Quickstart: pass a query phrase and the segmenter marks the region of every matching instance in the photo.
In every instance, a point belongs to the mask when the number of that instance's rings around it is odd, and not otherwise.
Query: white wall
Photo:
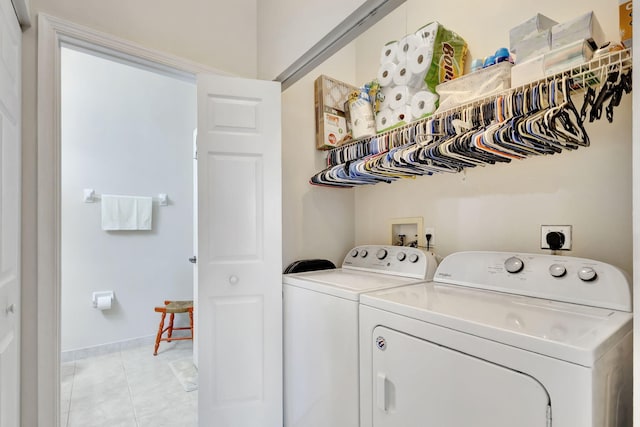
[[[282,72],[350,14],[365,2],[364,0],[320,1],[278,0],[261,0],[257,2],[258,20],[258,78],[272,80]]]
[[[354,198],[352,189],[336,189],[313,186],[308,183],[310,177],[325,167],[326,152],[315,150],[314,82],[319,75],[340,76],[343,81],[354,84],[355,80],[355,46],[352,42],[327,61],[290,87],[283,94],[282,104],[283,130],[283,262],[285,266],[296,259],[323,258],[330,259],[337,265],[341,265],[345,253],[353,246],[355,232],[354,219]]]
[[[78,51],[64,48],[62,52],[62,299],[62,351],[74,350],[156,334],[159,315],[152,310],[166,299],[193,299],[193,266],[187,261],[193,250],[193,131],[196,126],[196,95],[195,84]],[[170,205],[162,208],[154,200],[152,231],[102,231],[101,226],[101,203],[83,203],[83,188],[92,188],[98,193],[157,197],[158,192],[169,194]],[[91,302],[92,291],[114,290],[116,297],[112,310],[101,311],[93,308]]]
[[[587,127],[592,143],[591,147],[550,157],[530,159],[507,165],[488,166],[467,171],[466,175],[442,175],[356,189],[356,243],[388,243],[388,222],[391,218],[422,216],[426,227],[435,227],[436,251],[443,256],[455,251],[478,249],[539,252],[540,224],[573,224],[573,250],[566,255],[595,258],[632,272],[631,168],[631,96],[626,96],[621,106],[616,110],[614,123],[610,124],[604,119]],[[468,0],[459,1],[454,8],[444,2],[438,3],[410,0],[357,40],[357,78],[361,83],[375,77],[381,47],[386,41],[397,39],[434,19],[458,33],[468,41],[472,57],[482,57],[508,44],[508,28],[540,12],[558,21],[564,21],[590,10],[594,10],[609,40],[617,39],[617,3],[596,1],[560,2],[549,0],[516,4],[509,1],[492,1],[491,6]]]

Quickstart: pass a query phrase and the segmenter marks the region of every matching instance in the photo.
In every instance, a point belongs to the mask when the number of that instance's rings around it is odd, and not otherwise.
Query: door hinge
[[[546,426],[548,427],[552,427],[552,418],[551,405],[549,405],[547,406],[546,415]]]

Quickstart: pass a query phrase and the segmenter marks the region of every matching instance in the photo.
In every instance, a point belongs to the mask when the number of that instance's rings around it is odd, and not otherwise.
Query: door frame
[[[197,74],[204,73],[231,76],[229,73],[174,56],[153,50],[132,42],[48,15],[40,13],[38,17],[37,114],[37,270],[37,418],[39,427],[58,427],[60,419],[60,401],[61,257],[61,118],[60,57],[61,45],[66,44],[85,49],[98,54],[104,54],[178,77],[194,79]]]

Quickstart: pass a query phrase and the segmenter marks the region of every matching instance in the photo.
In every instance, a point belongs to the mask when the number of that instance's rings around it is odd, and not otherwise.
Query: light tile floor
[[[193,427],[197,426],[197,402],[198,390],[186,392],[169,366],[169,362],[192,356],[192,341],[179,341],[170,343],[162,342],[158,355],[154,357],[152,345],[124,350],[114,353],[66,362],[61,365],[61,427],[144,427],[148,426]]]

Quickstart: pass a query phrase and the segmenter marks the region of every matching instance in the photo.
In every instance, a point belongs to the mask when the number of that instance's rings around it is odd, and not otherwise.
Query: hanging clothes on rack
[[[374,184],[381,182],[390,183],[396,180],[437,173],[456,173],[468,168],[511,162],[533,156],[550,155],[589,146],[591,142],[583,123],[588,119],[592,122],[601,118],[603,111],[609,122],[613,121],[614,108],[620,105],[622,96],[631,92],[631,51],[627,50],[610,54],[568,71],[506,91],[493,97],[476,101],[420,120],[416,122],[331,150],[327,156],[327,168],[310,178],[310,184],[337,187],[349,187]],[[584,102],[579,110],[573,103],[572,94],[585,90]]]

